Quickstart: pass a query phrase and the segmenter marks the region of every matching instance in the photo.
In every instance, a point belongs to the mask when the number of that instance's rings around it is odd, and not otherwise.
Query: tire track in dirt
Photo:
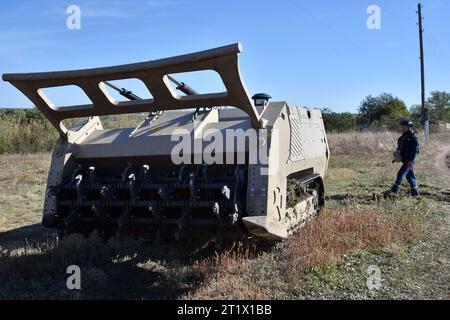
[[[441,200],[447,202],[446,209],[446,213],[442,220],[441,224],[437,229],[436,235],[433,238],[430,248],[433,253],[430,261],[428,265],[430,275],[434,275],[433,279],[437,287],[441,287],[442,291],[438,297],[440,299],[450,299],[450,215],[450,189],[441,190],[441,194],[445,197]],[[447,145],[436,158],[435,165],[439,170],[441,174],[448,178],[447,179],[450,183],[450,145]],[[448,187],[448,185],[442,187]]]
[[[441,153],[436,157],[435,162],[436,167],[441,170],[443,174],[449,177],[450,177],[450,145],[447,145]]]
[[[397,284],[393,289],[392,299],[450,299],[450,193],[448,188],[450,185],[450,168],[448,165],[447,160],[450,153],[450,145],[446,145],[435,157],[431,159],[430,166],[437,171],[432,173],[439,175],[439,179],[435,181],[437,184],[430,193],[422,193],[425,199],[429,198],[443,203],[443,215],[429,231],[427,238],[411,248],[407,254],[400,260],[399,264],[393,267],[399,271],[391,275],[393,280]]]

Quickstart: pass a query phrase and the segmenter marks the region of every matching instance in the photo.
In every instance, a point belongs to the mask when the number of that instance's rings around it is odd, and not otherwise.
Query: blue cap
[[[411,127],[413,126],[413,122],[409,120],[402,120],[398,123],[403,126],[407,126]]]

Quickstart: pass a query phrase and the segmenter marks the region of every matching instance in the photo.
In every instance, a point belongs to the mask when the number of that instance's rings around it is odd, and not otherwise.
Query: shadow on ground
[[[94,234],[87,239],[74,235],[61,240],[40,225],[32,225],[0,233],[0,299],[177,299],[198,287],[202,281],[200,275],[195,273],[193,265],[196,261],[213,256],[216,252],[213,243],[178,243],[173,241],[158,243],[126,238],[114,238],[105,243]],[[82,290],[68,290],[66,283],[69,276],[66,272],[69,265],[76,265],[81,268]]]
[[[21,247],[28,242],[35,242],[39,241],[44,240],[48,237],[53,237],[57,234],[49,229],[45,228],[40,224],[35,224],[27,226],[9,230],[4,232],[0,232],[0,247],[11,249]]]

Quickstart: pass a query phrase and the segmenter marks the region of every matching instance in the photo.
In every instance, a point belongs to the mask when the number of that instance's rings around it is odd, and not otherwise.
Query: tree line
[[[358,109],[358,113],[352,113],[346,112],[342,113],[334,112],[327,108],[322,109],[323,117],[327,132],[344,132],[357,129],[386,129],[390,130],[395,129],[398,125],[399,120],[404,119],[410,119],[415,123],[416,127],[420,127],[421,106],[415,105],[408,109],[403,100],[389,93],[384,93],[378,96],[369,95],[362,101]],[[439,131],[439,124],[446,123],[450,123],[450,93],[443,91],[432,91],[426,102],[426,107],[429,111],[429,117],[432,130]]]
[[[52,150],[55,144],[57,136],[57,132],[47,119],[43,115],[38,109],[34,108],[32,109],[6,109],[0,110],[0,154],[7,153],[29,153]]]
[[[50,151],[54,148],[58,135],[57,131],[39,110],[35,108],[29,109],[0,109],[0,154],[11,153],[30,153]],[[101,120],[104,128],[114,128],[135,127],[142,121],[144,116],[141,114],[126,114],[128,115],[108,116],[102,116]],[[78,123],[82,119],[69,119],[63,121],[65,126],[69,128]]]
[[[378,96],[368,95],[361,103],[357,113],[343,112],[344,113],[334,112],[327,108],[322,109],[323,118],[327,132],[345,132],[357,129],[396,129],[399,119],[412,119],[416,124],[420,124],[420,106],[414,105],[409,110],[403,101],[389,93],[384,93]],[[53,150],[58,135],[55,129],[39,110],[34,109],[0,109],[0,154],[7,153],[25,153],[47,151]],[[431,129],[437,131],[439,123],[450,123],[450,93],[443,91],[432,91],[425,105],[429,109]],[[101,117],[104,128],[136,127],[143,118],[143,114],[132,114],[130,115],[109,116]],[[66,125],[70,127],[74,123],[71,119]]]

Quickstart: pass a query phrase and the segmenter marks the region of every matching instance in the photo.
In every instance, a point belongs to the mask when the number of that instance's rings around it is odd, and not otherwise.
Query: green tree
[[[349,112],[340,113],[332,112],[330,109],[326,108],[322,110],[322,115],[325,127],[327,132],[344,132],[354,130],[356,126],[357,115],[353,114]]]
[[[52,149],[57,138],[57,132],[46,118],[36,109],[8,109],[4,110],[0,110],[0,154],[7,153],[23,153],[43,151],[48,151]]]
[[[446,123],[450,122],[450,93],[443,91],[431,91],[431,97],[427,101],[429,105],[430,111],[430,120],[437,122],[446,122]]]
[[[378,103],[378,98],[374,97],[371,95],[369,95],[361,102],[358,115],[359,115],[359,121],[366,123],[370,125],[374,120],[374,116],[379,102]]]
[[[409,118],[410,114],[404,102],[399,98],[387,93],[384,93],[376,97],[370,95],[361,102],[359,109],[359,121],[373,127],[386,127],[391,128],[395,127],[400,119]]]

